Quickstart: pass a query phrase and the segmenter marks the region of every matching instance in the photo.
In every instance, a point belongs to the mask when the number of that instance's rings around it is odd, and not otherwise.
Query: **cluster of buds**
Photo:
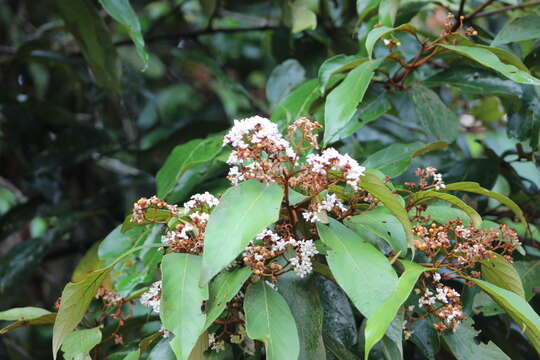
[[[426,287],[422,295],[419,299],[418,304],[419,308],[425,308],[427,312],[431,314],[439,320],[433,327],[438,331],[443,331],[449,329],[455,330],[465,318],[462,309],[460,294],[452,288],[441,283],[441,276],[438,272],[431,276],[431,288]],[[416,293],[421,293],[420,289],[416,289]]]
[[[339,217],[343,217],[347,213],[348,209],[335,194],[328,193],[324,200],[320,202],[312,202],[310,205],[310,210],[302,213],[302,215],[306,221],[313,223],[318,222],[327,222],[326,220],[327,214],[331,212],[335,213]]]
[[[442,178],[442,174],[438,173],[436,168],[428,166],[425,169],[419,168],[416,170],[415,175],[419,177],[418,186],[419,190],[425,190],[433,188],[436,190],[442,190],[446,188],[446,186]],[[416,188],[417,184],[412,182],[407,182],[404,184],[413,190]],[[429,181],[430,177],[433,180]]]
[[[214,332],[209,333],[209,346],[211,350],[219,352],[225,349],[225,340],[233,344],[243,344],[247,339],[246,334],[246,330],[244,326],[244,321],[245,317],[243,311],[243,307],[244,293],[241,291],[230,300],[226,305],[226,311],[224,312],[225,316],[214,321],[214,325],[220,325],[222,330],[218,333]]]
[[[320,130],[323,127],[318,123],[312,121],[305,117],[301,117],[291,125],[289,125],[288,130],[288,135],[289,139],[293,139],[298,132],[300,133],[300,138],[297,143],[299,144],[299,150],[319,149],[317,136],[316,132]],[[303,146],[306,141],[308,143],[306,147]]]
[[[273,282],[277,281],[277,277],[290,264],[298,276],[304,277],[312,272],[312,257],[318,253],[312,240],[298,240],[293,237],[288,226],[283,226],[277,225],[278,233],[267,229],[260,233],[256,238],[257,242],[251,242],[244,252],[243,259],[245,264],[254,270],[255,275],[270,277]],[[295,253],[295,257],[288,259],[284,257],[286,261],[286,265],[281,265],[274,260],[280,256],[284,255],[288,248],[294,249]]]
[[[179,210],[177,206],[169,204],[155,196],[150,197],[152,198],[141,198],[134,203],[131,221],[141,225],[145,221],[155,221],[146,218],[146,213],[150,208],[161,209],[165,209],[170,210],[171,216],[179,216]]]
[[[100,299],[102,300],[105,307],[117,307],[121,305],[127,301],[119,294],[105,287],[101,286],[98,290],[95,297],[96,299]]]
[[[145,293],[143,293],[140,299],[141,304],[150,308],[155,312],[158,313],[160,312],[161,290],[162,285],[162,281],[155,281],[149,288]]]
[[[190,200],[184,203],[184,216],[189,217],[191,223],[180,223],[176,225],[174,230],[169,230],[166,234],[162,236],[162,243],[174,252],[181,253],[200,254],[204,246],[204,235],[210,212],[219,203],[218,199],[206,191],[205,193],[193,195]]]
[[[469,226],[464,226],[461,219],[451,220],[448,224],[442,225],[432,224],[428,227],[418,225],[413,228],[413,232],[420,240],[415,240],[415,247],[426,254],[433,262],[436,267],[445,266],[459,272],[468,269],[474,268],[480,261],[492,258],[494,253],[497,252],[511,262],[512,260],[511,254],[520,243],[516,233],[506,225],[499,225],[498,230],[492,229],[486,229],[482,230]],[[444,262],[438,259],[440,253],[444,253],[443,258]]]

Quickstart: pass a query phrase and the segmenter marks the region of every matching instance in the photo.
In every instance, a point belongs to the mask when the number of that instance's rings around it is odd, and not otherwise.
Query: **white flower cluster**
[[[177,240],[181,239],[186,240],[190,239],[189,238],[188,232],[190,232],[194,230],[193,226],[190,224],[186,223],[184,225],[180,231],[169,231],[164,235],[161,238],[161,242],[165,245],[169,246]]]
[[[232,166],[229,171],[228,176],[231,181],[234,185],[249,178],[257,177],[257,174],[264,173],[265,170],[259,162],[263,159],[254,159],[255,154],[261,155],[252,149],[263,149],[267,154],[268,160],[279,161],[279,154],[284,153],[289,160],[294,162],[296,159],[296,154],[294,150],[287,141],[283,138],[278,129],[277,124],[271,122],[269,119],[258,116],[254,116],[246,119],[234,121],[234,125],[227,135],[224,136],[223,146],[229,145],[234,148],[226,162]],[[241,172],[241,168],[248,170],[245,173]]]
[[[161,291],[162,281],[155,281],[145,293],[143,293],[140,299],[141,304],[151,308],[154,312],[159,313],[160,309]]]
[[[219,352],[224,350],[225,348],[225,343],[222,339],[220,340],[217,339],[215,333],[209,333],[208,342],[209,340],[209,345],[210,349],[216,352]]]
[[[184,203],[184,212],[187,213],[196,208],[201,207],[206,207],[211,208],[217,206],[219,203],[219,199],[214,196],[208,192],[201,194],[195,194],[191,196],[190,200]]]
[[[326,212],[330,212],[336,209],[342,212],[348,211],[347,210],[346,206],[337,198],[336,194],[331,194],[329,193],[323,201],[317,205],[317,211],[307,211],[302,213],[302,215],[306,221],[313,223],[319,221],[324,221],[326,216]]]
[[[353,189],[358,190],[358,185],[360,181],[360,177],[364,175],[365,167],[359,165],[357,161],[353,159],[347,154],[343,155],[333,148],[328,148],[319,155],[309,154],[307,158],[307,162],[311,167],[313,172],[323,175],[326,175],[328,170],[341,171],[346,179],[346,181]]]
[[[455,232],[458,236],[462,238],[467,239],[471,236],[471,230],[461,225],[459,225],[455,227]]]
[[[431,167],[427,167],[426,170],[428,175],[433,177],[434,184],[436,190],[441,190],[445,188],[446,188],[446,186],[442,178],[442,174],[435,172],[438,170],[435,168]]]
[[[289,259],[290,263],[294,266],[294,270],[297,275],[302,278],[311,273],[312,271],[312,257],[319,253],[315,246],[313,240],[306,240],[304,241],[298,241],[297,257]]]
[[[448,297],[452,298],[453,297],[455,298],[460,297],[460,294],[450,287],[444,286],[441,287],[437,287],[436,290],[437,294],[436,295],[436,299],[441,302],[447,304],[451,302],[448,299]]]
[[[419,307],[421,308],[426,305],[430,306],[434,304],[435,304],[436,300],[437,300],[435,296],[433,296],[433,292],[428,289],[426,289],[422,297],[419,298]]]

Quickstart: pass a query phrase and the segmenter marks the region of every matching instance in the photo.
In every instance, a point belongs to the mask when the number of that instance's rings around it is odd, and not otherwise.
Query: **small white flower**
[[[140,300],[141,304],[151,308],[154,312],[159,313],[160,311],[161,289],[162,283],[161,281],[155,281],[149,288],[146,292],[142,294]]]

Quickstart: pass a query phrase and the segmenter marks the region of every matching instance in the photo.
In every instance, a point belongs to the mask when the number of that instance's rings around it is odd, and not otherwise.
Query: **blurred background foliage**
[[[361,44],[374,20],[366,1],[338,0],[227,1],[223,0],[131,0],[133,14],[104,9],[110,1],[76,0],[0,1],[0,247],[0,309],[30,305],[51,309],[81,256],[122,221],[136,199],[156,193],[154,176],[176,145],[221,132],[231,126],[232,120],[257,114],[279,118],[283,108],[296,106],[295,102],[310,102],[308,115],[322,122],[323,108],[321,99],[309,92],[323,62],[334,55],[363,53]],[[530,224],[540,224],[540,172],[538,168],[538,134],[540,130],[539,89],[509,81],[464,59],[450,56],[443,62],[434,62],[415,71],[414,78],[434,90],[460,121],[459,134],[447,151],[434,151],[420,160],[407,158],[395,161],[440,168],[447,183],[469,179],[512,197],[522,207]],[[382,149],[397,154],[403,149],[395,144],[434,140],[430,131],[418,122],[424,103],[414,104],[406,89],[388,89],[375,81],[355,114],[356,124],[335,146],[361,160]],[[412,22],[424,36],[436,37],[443,26],[448,12],[459,13],[460,1],[401,1],[394,25]],[[21,359],[49,359],[51,327],[27,327],[0,338],[0,358]],[[169,199],[180,202],[199,189],[223,188],[226,168],[219,159],[198,165],[183,175]],[[490,41],[509,21],[527,15],[538,15],[537,7],[533,6],[473,19],[479,42]],[[540,76],[540,29],[535,37],[527,36],[501,46],[521,58],[534,75]],[[540,258],[538,229],[520,231],[531,262]],[[395,33],[403,57],[410,61],[419,50],[412,34]],[[491,202],[470,198],[487,218],[512,219]],[[477,320],[488,339],[504,336],[494,332],[490,318]],[[521,1],[488,2],[495,8],[519,5]],[[376,57],[384,56],[388,50],[381,42],[374,49]],[[470,0],[463,11],[470,12],[484,2]],[[400,176],[405,181],[413,176],[410,171]]]

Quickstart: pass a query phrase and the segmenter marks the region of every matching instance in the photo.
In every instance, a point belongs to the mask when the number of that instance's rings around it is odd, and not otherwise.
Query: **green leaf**
[[[65,340],[62,346],[62,352],[63,350],[65,360],[91,360],[89,353],[97,344],[101,342],[102,335],[100,326],[94,328],[75,331],[70,334]]]
[[[227,190],[210,216],[205,232],[202,270],[200,284],[206,284],[220,271],[234,260],[246,247],[251,240],[269,225],[278,220],[280,207],[283,196],[283,190],[276,184],[264,184],[252,179],[241,183]]]
[[[371,349],[378,341],[382,339],[388,328],[394,319],[403,303],[406,301],[414,287],[421,273],[430,269],[421,266],[409,261],[404,260],[400,260],[405,269],[403,274],[400,277],[394,290],[388,298],[383,302],[369,315],[365,329],[365,357],[367,360]]]
[[[306,30],[314,30],[317,25],[317,17],[315,13],[311,8],[309,0],[294,0],[288,4],[290,11],[290,17],[291,31],[294,33],[300,32]]]
[[[199,287],[199,279],[201,274],[202,260],[200,256],[188,254],[173,253],[165,255],[161,264],[162,278],[162,293],[160,311],[160,317],[164,327],[175,335],[170,344],[175,354],[179,360],[187,360],[199,337],[204,331],[206,320],[206,315],[202,310],[203,304],[209,297],[207,284]]]
[[[415,110],[420,124],[430,135],[433,140],[441,140],[450,143],[456,139],[458,132],[458,121],[455,113],[448,108],[434,91],[424,86],[416,85],[410,91],[411,99],[415,106]]]
[[[441,224],[447,223],[451,220],[454,220],[459,218],[463,220],[463,224],[467,227],[469,223],[469,219],[467,213],[457,208],[451,206],[443,205],[431,205],[431,203],[423,213],[424,216],[429,216],[429,222],[435,222]],[[415,215],[416,211],[415,209],[412,209],[410,213],[411,217]]]
[[[526,301],[526,300],[514,293],[482,280],[471,278],[467,278],[477,285],[485,292],[500,306],[508,313],[521,329],[531,342],[538,353],[540,353],[540,317]]]
[[[347,55],[339,54],[328,59],[323,62],[319,68],[318,77],[320,88],[321,93],[323,94],[326,92],[328,84],[332,76],[332,75],[349,70],[368,60],[367,59],[354,55]]]
[[[412,159],[412,155],[421,149],[425,148],[425,144],[420,142],[416,142],[408,144],[402,144],[396,143],[384,148],[369,156],[367,160],[362,165],[368,168],[374,168],[379,170],[390,177],[396,177],[402,174],[410,166]]]
[[[348,348],[338,341],[334,339],[326,333],[323,334],[324,342],[326,347],[337,359],[342,360],[360,360],[360,357],[352,353]]]
[[[413,34],[416,33],[416,29],[411,25],[406,24],[393,28],[387,26],[383,26],[377,27],[370,31],[366,39],[366,43],[365,44],[369,59],[371,60],[374,47],[377,41],[381,38],[393,32],[398,31],[403,31],[408,32]]]
[[[297,86],[305,81],[305,71],[301,64],[295,59],[288,59],[274,68],[268,78],[266,86],[266,96],[271,105],[275,106],[282,100]]]
[[[441,200],[449,203],[457,207],[465,212],[469,217],[474,227],[479,228],[482,226],[482,219],[480,215],[471,207],[466,204],[460,199],[455,196],[448,194],[436,191],[420,191],[412,194],[412,201],[416,204],[420,204],[427,201],[434,199]]]
[[[424,86],[435,87],[445,85],[455,87],[467,94],[477,94],[481,95],[490,94],[502,94],[520,97],[523,91],[520,85],[510,80],[504,79],[498,76],[490,70],[477,68],[466,66],[452,66],[452,68],[442,71],[423,81]]]
[[[278,104],[272,113],[271,121],[278,124],[280,130],[284,130],[300,117],[309,115],[309,110],[312,104],[320,97],[319,84],[317,79],[311,79],[296,88]]]
[[[101,4],[108,14],[121,24],[127,28],[129,35],[136,47],[138,53],[143,62],[143,72],[148,66],[149,55],[145,49],[145,42],[141,31],[141,27],[137,15],[131,6],[129,0],[99,0]]]
[[[109,274],[113,266],[110,266],[97,270],[91,273],[81,281],[74,283],[71,282],[66,285],[62,293],[61,300],[61,305],[57,315],[53,330],[53,353],[55,360],[59,348],[84,316],[90,303],[96,294],[101,284]]]
[[[33,307],[16,307],[18,308],[13,308],[0,312],[0,320],[6,321],[29,320],[37,318],[52,313],[49,311],[41,308]]]
[[[448,348],[457,360],[483,359],[498,360],[511,360],[504,352],[493,343],[491,341],[486,344],[476,340],[478,333],[474,328],[472,319],[465,319],[455,332],[447,331],[442,333],[442,337]]]
[[[391,27],[394,25],[397,12],[400,4],[400,0],[381,0],[379,6],[379,23],[384,26]]]
[[[95,242],[92,246],[85,254],[81,259],[73,272],[71,279],[72,282],[76,282],[81,280],[89,273],[96,270],[104,265],[104,261],[99,258],[98,254],[98,250],[100,246],[100,242]]]
[[[0,320],[7,321],[15,321],[0,329],[0,335],[17,328],[29,325],[46,325],[53,324],[56,317],[56,313],[52,313],[44,309],[33,307],[19,307],[0,312]]]
[[[491,46],[498,46],[503,44],[540,38],[540,16],[530,15],[515,18],[515,19],[505,25],[499,32],[491,44]]]
[[[498,56],[494,52],[496,51],[492,48],[485,48],[476,46],[450,45],[446,45],[440,44],[440,46],[449,50],[470,58],[484,66],[492,69],[500,73],[506,77],[516,82],[525,84],[536,85],[540,85],[540,80],[534,77],[527,72],[511,64],[506,63]]]
[[[361,20],[369,13],[378,7],[381,0],[356,0],[356,6],[357,14],[359,15],[359,19]]]
[[[387,208],[381,206],[361,213],[345,220],[345,224],[350,228],[362,235],[365,231],[373,233],[386,241],[396,253],[400,252],[404,255],[407,251],[407,243],[405,231],[401,223]]]
[[[397,275],[385,256],[372,245],[364,241],[361,236],[330,217],[329,227],[317,222],[317,230],[322,241],[332,249],[328,251],[327,258],[328,264],[337,282],[347,294],[357,308],[364,316],[369,317],[382,301],[389,297],[397,284]]]
[[[297,328],[293,315],[284,298],[276,291],[271,288],[263,282],[258,282],[249,286],[246,293],[244,301],[244,310],[246,318],[246,326],[247,334],[250,338],[260,340],[265,344],[266,352],[266,358],[270,360],[293,359],[298,359],[300,352],[300,346]]]
[[[96,8],[91,2],[84,0],[54,0],[60,15],[64,21],[67,28],[76,38],[83,55],[92,70],[92,74],[97,84],[102,86],[114,92],[118,92],[120,87],[119,81],[121,70],[116,51],[112,41],[110,33],[100,16]]]
[[[181,145],[176,146],[166,160],[164,164],[158,172],[156,176],[157,194],[159,198],[165,199],[175,187],[176,183],[185,172],[197,165],[213,160],[222,150],[222,136],[212,136],[206,139],[195,139]]]
[[[411,326],[413,333],[410,340],[419,348],[427,359],[431,360],[435,360],[440,348],[439,335],[437,331],[433,328],[433,324],[431,320],[426,318],[421,318],[414,322]]]
[[[250,277],[251,273],[250,269],[246,267],[242,267],[231,272],[224,272],[218,275],[214,280],[210,282],[209,289],[209,295],[210,295],[207,306],[207,315],[205,327],[206,330],[223,312],[227,304],[239,291],[247,279]]]
[[[495,285],[507,290],[511,291],[524,298],[525,298],[525,293],[520,276],[514,267],[502,256],[494,252],[492,258],[481,261],[481,271],[483,279]]]
[[[328,94],[325,104],[325,116],[324,143],[326,144],[340,140],[339,133],[348,126],[355,112],[357,107],[362,100],[373,76],[375,71],[381,63],[383,59],[364,62],[348,73],[345,79],[334,89]]]
[[[71,282],[66,285],[62,291],[60,307],[57,314],[53,329],[52,349],[54,358],[56,359],[57,353],[66,338],[80,322],[86,313],[89,305],[96,294],[101,284],[109,274],[115,265],[133,253],[142,249],[142,247],[134,247],[107,266],[89,273],[85,278],[78,282]]]
[[[527,222],[520,207],[516,203],[506,196],[486,189],[482,187],[478,183],[474,182],[459,182],[447,185],[445,189],[447,191],[462,191],[475,193],[490,197],[498,201],[507,207],[519,218],[522,223],[526,226]]]
[[[413,240],[412,229],[407,212],[400,202],[401,198],[390,190],[380,178],[368,171],[362,178],[360,185],[362,188],[382,202],[385,207],[392,212],[393,215],[399,220],[403,227],[408,244],[412,247]]]
[[[317,290],[314,277],[310,277],[305,279],[300,278],[295,274],[291,272],[279,276],[279,292],[284,298],[289,306],[298,329],[300,348],[300,353],[299,360],[325,360],[325,349],[322,336],[323,316],[323,311]]]
[[[518,272],[523,285],[526,300],[532,299],[535,294],[534,289],[540,287],[540,260],[534,261],[517,261],[513,263],[513,266]]]

